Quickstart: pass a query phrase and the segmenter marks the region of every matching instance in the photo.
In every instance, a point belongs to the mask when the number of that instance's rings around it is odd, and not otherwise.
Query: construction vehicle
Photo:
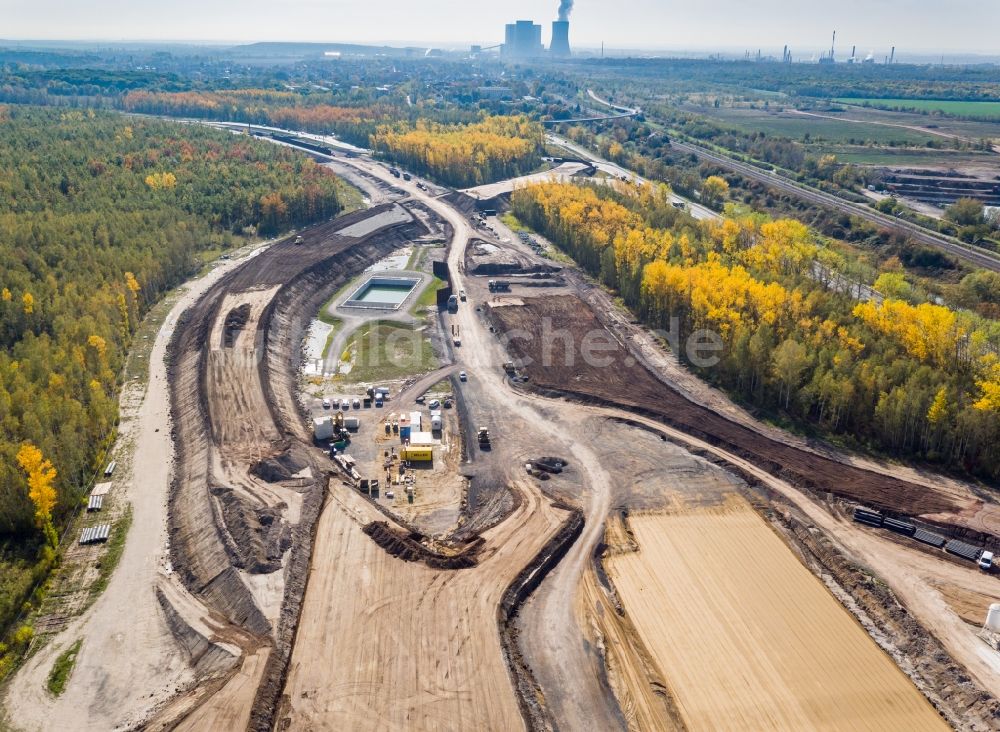
[[[491,445],[491,440],[489,430],[485,427],[480,427],[477,435],[478,443],[481,449],[490,449]]]
[[[303,244],[304,240],[302,236],[298,235],[294,241],[294,245],[299,246]]]
[[[978,561],[978,565],[981,570],[985,572],[990,572],[992,567],[994,556],[993,552],[984,550]]]
[[[416,462],[433,462],[433,449],[429,446],[408,446],[401,448],[399,455],[401,461]]]

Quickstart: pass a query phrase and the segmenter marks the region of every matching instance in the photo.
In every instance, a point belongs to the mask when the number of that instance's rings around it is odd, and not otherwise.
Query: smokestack
[[[563,22],[568,21],[574,5],[574,0],[560,0],[558,15],[558,20]]]
[[[568,38],[569,26],[569,22],[565,20],[557,20],[552,23],[552,34],[550,48],[550,53],[552,56],[567,57],[571,56],[571,51]]]
[[[830,53],[830,57],[831,63],[834,59],[835,47],[836,34],[836,30],[834,30],[833,33]]]
[[[892,47],[890,58],[889,61],[890,64],[894,63],[895,46]]]

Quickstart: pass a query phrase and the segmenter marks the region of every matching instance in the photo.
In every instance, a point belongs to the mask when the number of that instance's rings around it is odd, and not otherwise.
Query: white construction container
[[[321,441],[330,439],[334,435],[333,426],[333,422],[331,417],[322,417],[313,419],[313,424],[314,436],[316,440]]]
[[[986,628],[993,632],[1000,633],[1000,603],[992,603],[989,608],[986,620]]]
[[[440,415],[431,415],[431,428],[432,432],[438,432],[442,430],[442,419]]]
[[[410,444],[413,446],[429,446],[435,444],[434,436],[429,432],[411,431]]]
[[[360,419],[357,417],[346,417],[344,420],[344,427],[349,430],[356,430],[360,428]]]

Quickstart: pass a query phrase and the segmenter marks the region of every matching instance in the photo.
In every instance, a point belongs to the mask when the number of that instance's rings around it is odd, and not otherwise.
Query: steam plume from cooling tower
[[[574,5],[574,0],[560,0],[558,15],[558,19],[561,21],[568,21]]]

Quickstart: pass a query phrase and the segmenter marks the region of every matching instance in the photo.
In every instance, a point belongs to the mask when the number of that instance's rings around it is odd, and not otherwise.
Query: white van
[[[979,567],[982,571],[989,572],[992,566],[994,555],[992,551],[984,551],[980,557],[978,564]]]

